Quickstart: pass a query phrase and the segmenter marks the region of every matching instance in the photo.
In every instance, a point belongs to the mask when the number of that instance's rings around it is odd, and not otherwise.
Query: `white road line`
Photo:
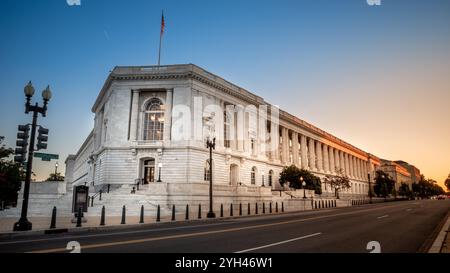
[[[378,219],[382,219],[390,216],[388,215],[384,215],[376,218]]]
[[[314,233],[316,234],[312,234],[296,238],[271,244],[257,247],[249,249],[238,251],[234,253],[243,253],[250,252],[252,251],[270,247],[279,245],[292,242],[295,241],[313,237],[323,234],[321,233]]]

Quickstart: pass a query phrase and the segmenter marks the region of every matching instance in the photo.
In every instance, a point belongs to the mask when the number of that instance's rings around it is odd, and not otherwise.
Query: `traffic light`
[[[38,131],[38,135],[37,139],[38,141],[37,146],[37,150],[40,150],[47,149],[47,145],[48,137],[49,130],[41,126],[40,126]]]
[[[19,125],[18,128],[17,140],[16,144],[17,148],[15,150],[15,155],[14,160],[15,162],[24,164],[26,160],[27,149],[28,145],[29,133],[30,129],[28,125]]]

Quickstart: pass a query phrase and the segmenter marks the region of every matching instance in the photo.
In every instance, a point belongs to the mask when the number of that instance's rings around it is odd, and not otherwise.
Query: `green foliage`
[[[0,201],[2,201],[7,205],[13,205],[17,203],[17,198],[18,192],[21,187],[21,182],[24,180],[25,176],[23,169],[21,165],[14,162],[8,159],[14,152],[11,148],[6,148],[3,142],[5,137],[0,137]]]
[[[47,179],[45,180],[48,181],[64,181],[65,177],[60,174],[62,173],[51,173]]]
[[[329,184],[331,188],[335,191],[336,198],[339,198],[339,191],[343,189],[347,189],[351,187],[349,178],[346,176],[343,169],[336,169],[337,173],[337,175],[326,175],[324,182],[324,183]]]
[[[445,194],[445,192],[443,188],[438,185],[436,181],[431,179],[427,179],[422,175],[420,180],[418,183],[414,183],[413,186],[413,191],[415,195],[424,198],[428,198],[432,196],[440,195]]]
[[[305,189],[314,190],[316,194],[321,194],[322,192],[321,186],[321,182],[320,178],[314,175],[309,171],[304,169],[300,169],[294,165],[283,167],[283,170],[280,175],[279,181],[282,186],[286,184],[290,187],[296,189],[303,189],[301,178],[303,178],[303,180],[306,184]]]
[[[391,194],[396,194],[395,191],[395,182],[391,177],[390,179],[389,175],[384,172],[380,170],[378,170],[377,172],[376,170],[376,175],[374,188],[374,192],[377,196],[386,198],[387,197]]]
[[[411,190],[408,184],[404,183],[401,183],[401,186],[399,188],[398,193],[401,197],[402,196],[410,197],[412,192],[411,191]]]
[[[447,189],[448,192],[450,192],[450,174],[449,174],[447,179],[445,181],[445,185]]]

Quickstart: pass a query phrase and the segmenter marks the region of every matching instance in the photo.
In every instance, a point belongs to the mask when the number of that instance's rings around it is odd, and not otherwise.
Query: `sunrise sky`
[[[32,117],[23,113],[23,87],[31,79],[38,92],[34,99],[40,101],[40,90],[50,83],[54,96],[49,105],[48,117],[40,120],[41,124],[50,129],[49,152],[60,154],[60,171],[67,154],[75,154],[93,126],[93,114],[89,111],[110,70],[117,65],[151,65],[157,63],[161,10],[165,9],[166,27],[163,45],[162,64],[193,63],[263,97],[268,101],[358,147],[382,158],[394,160],[401,159],[417,166],[425,176],[439,181],[441,185],[450,172],[450,0],[382,0],[380,6],[369,6],[365,0],[254,1],[207,1],[81,0],[81,6],[69,6],[66,0],[3,0],[0,12],[0,135],[4,135],[9,146],[14,146],[17,123],[29,123]],[[46,178],[54,169],[54,163],[36,162],[34,170],[38,179]]]

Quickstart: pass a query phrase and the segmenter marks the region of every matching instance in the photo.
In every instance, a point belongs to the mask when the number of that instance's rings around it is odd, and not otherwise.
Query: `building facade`
[[[336,169],[343,169],[350,179],[352,187],[343,195],[366,196],[369,190],[368,173],[374,178],[374,172],[380,165],[380,159],[270,104],[262,98],[192,64],[182,65],[140,67],[116,67],[108,77],[92,108],[95,118],[95,127],[76,155],[69,156],[66,161],[66,180],[68,189],[81,184],[91,185],[97,190],[107,184],[119,186],[131,186],[141,183],[149,193],[171,196],[191,196],[206,193],[209,179],[209,152],[204,143],[209,135],[216,138],[216,148],[213,153],[213,170],[214,186],[226,191],[242,187],[249,191],[264,192],[280,189],[278,179],[283,167],[292,164],[310,171],[322,178],[328,174],[336,174]],[[332,190],[323,184],[323,194],[332,194]]]

